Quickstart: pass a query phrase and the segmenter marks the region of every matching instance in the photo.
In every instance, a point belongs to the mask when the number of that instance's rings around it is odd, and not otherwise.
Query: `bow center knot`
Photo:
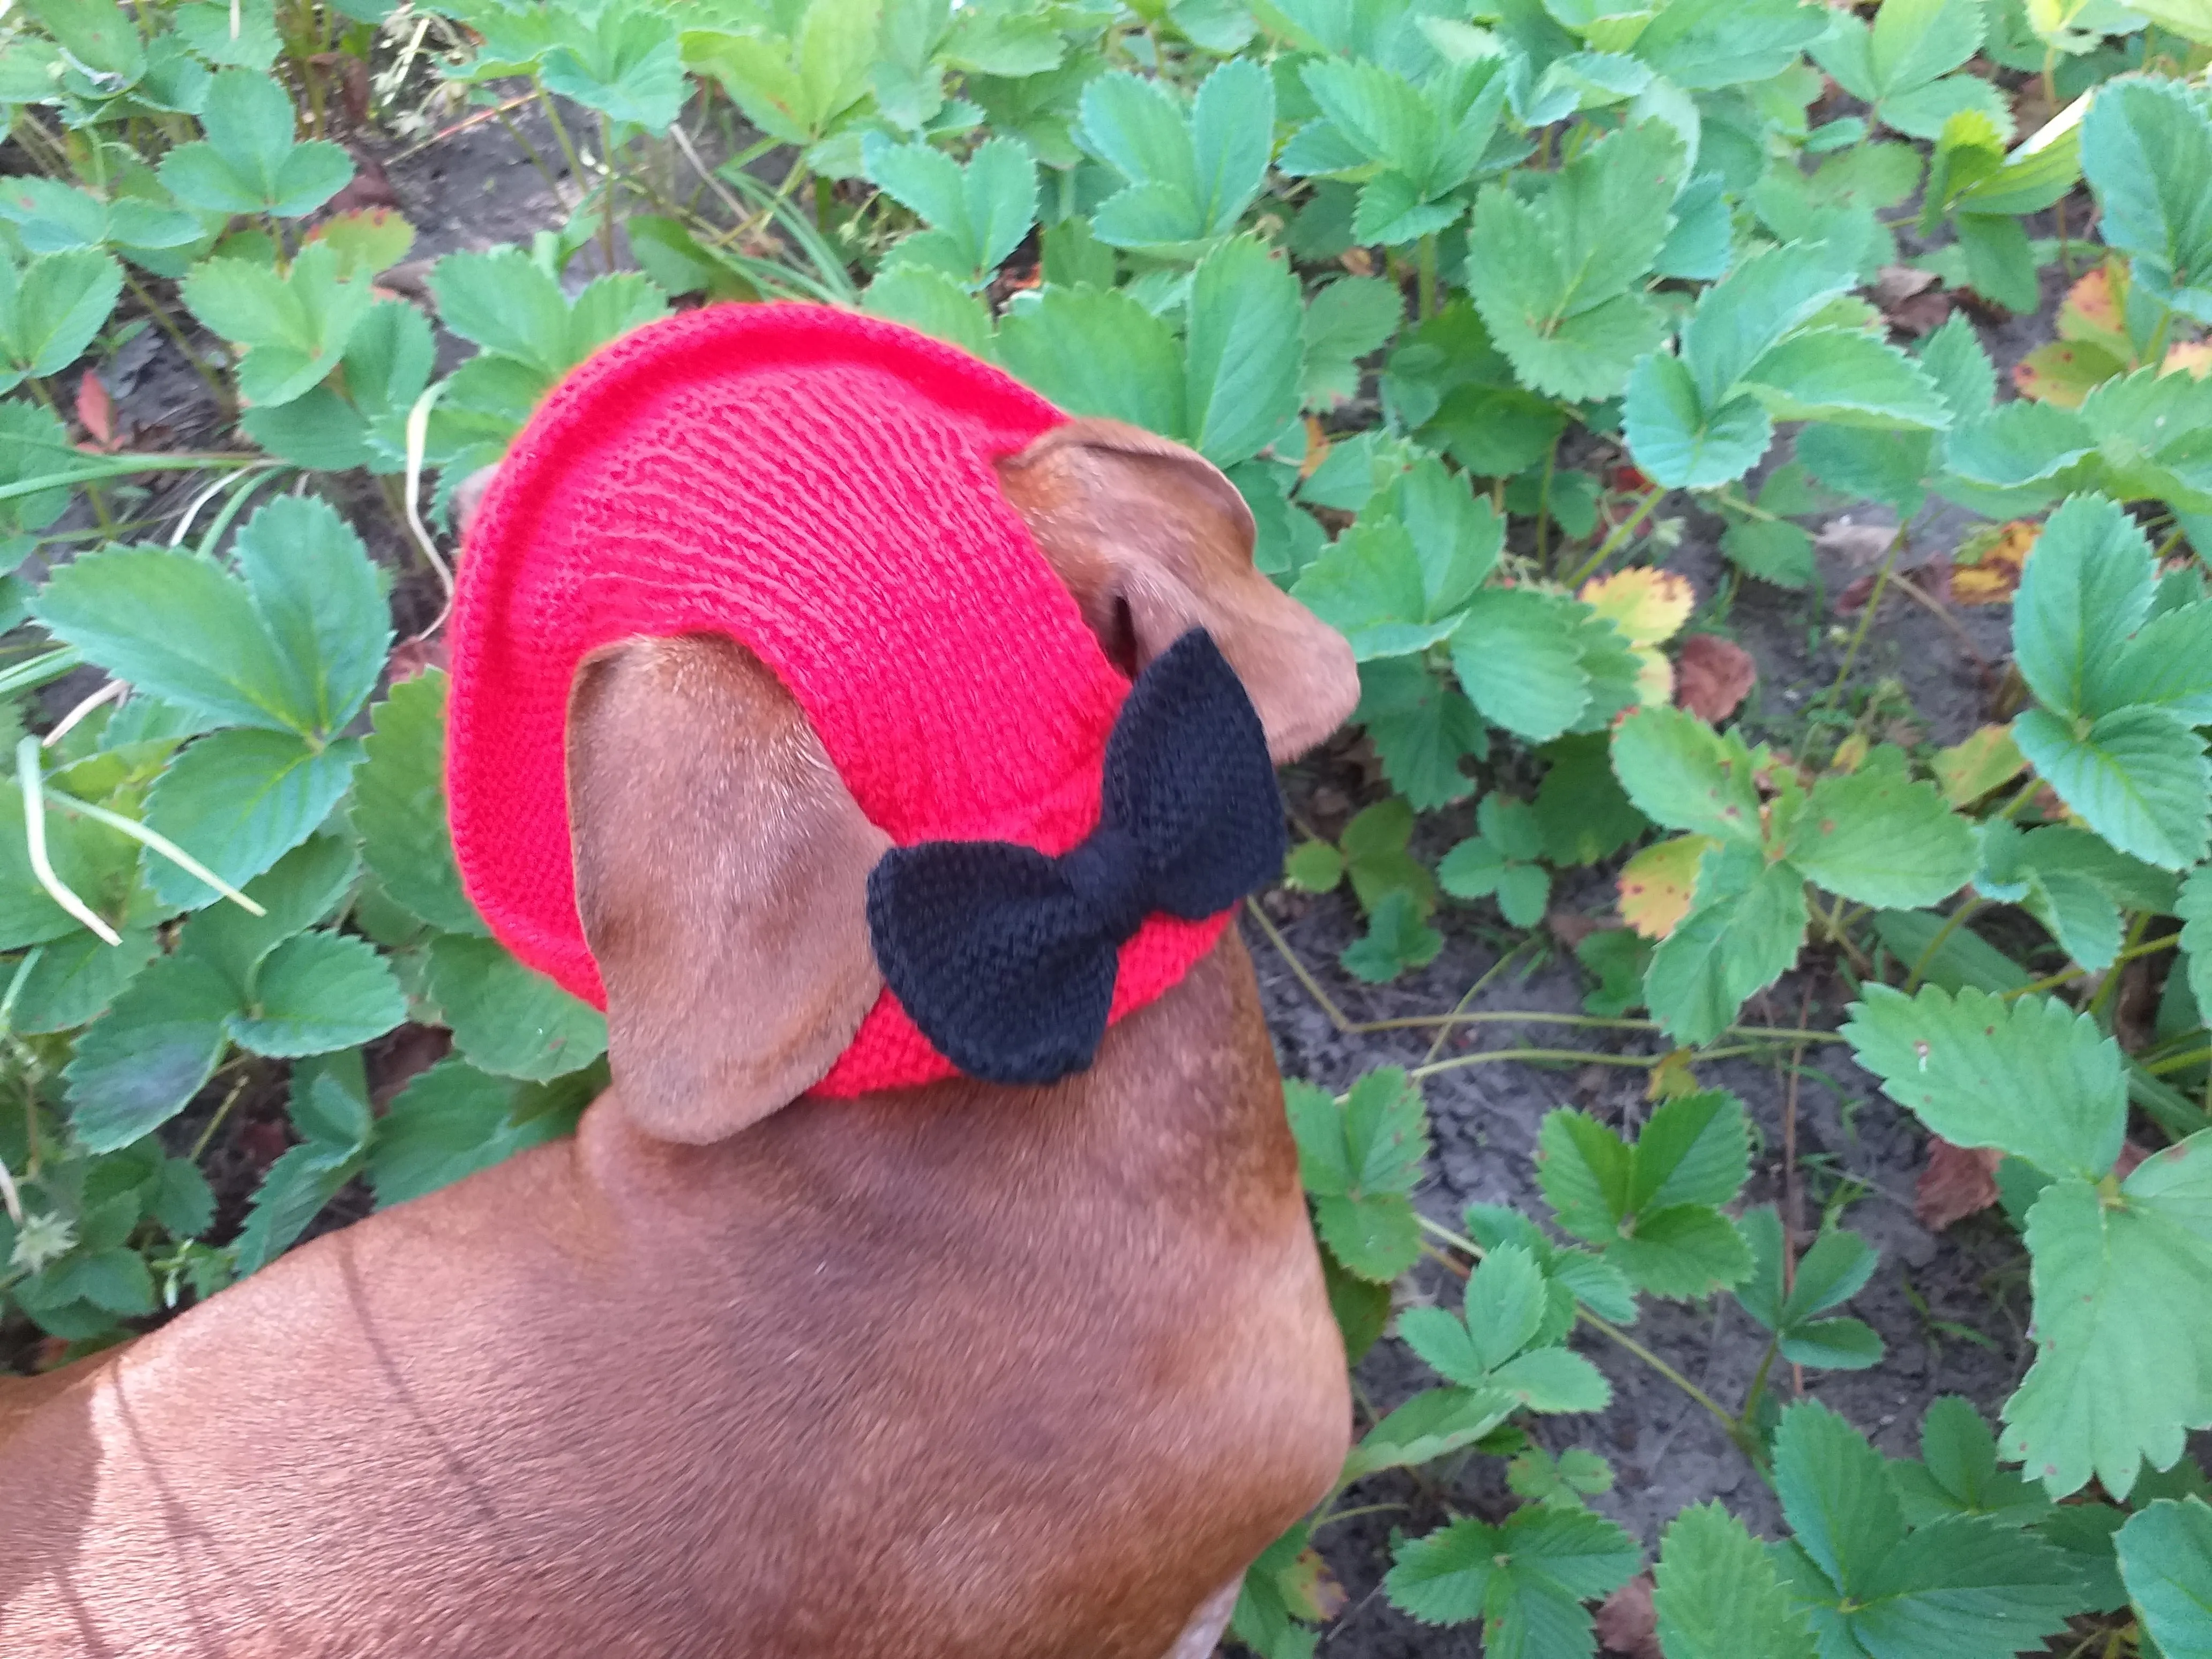
[[[1102,822],[1084,841],[1060,859],[1060,866],[1077,899],[1090,911],[1101,930],[1117,941],[1125,941],[1137,933],[1150,909],[1145,848],[1137,837],[1118,825]]]

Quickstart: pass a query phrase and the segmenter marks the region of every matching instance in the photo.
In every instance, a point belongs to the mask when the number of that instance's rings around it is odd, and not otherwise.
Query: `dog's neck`
[[[933,1206],[952,1211],[1046,1202],[1080,1206],[1106,1191],[1176,1217],[1233,1224],[1238,1217],[1276,1224],[1285,1194],[1296,1194],[1295,1150],[1282,1115],[1280,1086],[1247,951],[1233,931],[1155,1004],[1112,1028],[1091,1069],[1051,1087],[1025,1091],[959,1080],[842,1100],[803,1097],[739,1134],[702,1147],[659,1139],[639,1129],[621,1109],[619,1080],[586,1117],[580,1149],[586,1171],[633,1214],[659,1208],[690,1213],[710,1228],[720,1191],[742,1170],[747,1187],[772,1168],[796,1205],[880,1205],[886,1212],[902,1209],[901,1193],[926,1191]]]

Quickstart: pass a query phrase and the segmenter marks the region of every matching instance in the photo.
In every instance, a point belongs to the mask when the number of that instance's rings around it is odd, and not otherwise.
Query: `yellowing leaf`
[[[1854,731],[1838,745],[1829,768],[1831,772],[1844,775],[1855,774],[1866,760],[1870,751],[1870,744],[1864,734]]]
[[[2026,398],[2065,408],[2078,408],[2094,388],[2125,371],[2128,363],[2098,343],[2060,340],[2046,343],[2028,353],[2011,371],[2015,386]]]
[[[2175,344],[2169,349],[2161,366],[2161,375],[2184,370],[2200,380],[2212,372],[2212,339]]]
[[[1623,868],[1619,878],[1620,907],[1624,920],[1639,936],[1655,939],[1667,938],[1689,910],[1699,862],[1705,850],[1717,844],[1711,837],[1690,834],[1660,842],[1637,854]]]
[[[2126,275],[2109,264],[2087,274],[2072,285],[2061,308],[2057,331],[2063,339],[2095,344],[2127,361],[2132,361],[2132,348],[2122,318]]]
[[[1948,802],[1955,808],[1965,808],[2020,774],[2026,763],[2014,742],[2009,726],[1984,726],[1958,744],[1936,753],[1932,767]]]
[[[1638,646],[1632,649],[1638,664],[1636,684],[1639,704],[1646,708],[1666,707],[1673,702],[1675,681],[1673,665],[1656,647]]]
[[[1696,605],[1696,592],[1688,579],[1676,573],[1643,567],[1633,567],[1586,582],[1578,594],[1583,602],[1613,623],[1620,632],[1635,646],[1650,646],[1673,636],[1688,619]]]
[[[1663,1056],[1650,1069],[1644,1098],[1654,1102],[1680,1098],[1698,1092],[1701,1086],[1691,1065],[1695,1051],[1689,1048],[1674,1048]]]
[[[2021,574],[2040,532],[2039,524],[2021,519],[2000,526],[1993,534],[1972,538],[1962,544],[1955,558],[1948,590],[1954,601],[1962,605],[1983,605],[2010,602],[2019,586]]]

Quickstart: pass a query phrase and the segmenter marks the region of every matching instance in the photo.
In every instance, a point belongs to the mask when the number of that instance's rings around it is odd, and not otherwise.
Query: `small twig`
[[[1601,566],[1643,522],[1666,492],[1664,487],[1655,484],[1628,517],[1612,531],[1590,557],[1566,580],[1565,586],[1571,589],[1578,587],[1583,580]]]
[[[501,118],[533,100],[534,93],[526,93],[473,114],[424,138],[392,158],[392,165],[404,161],[437,144],[479,125]]]
[[[1796,1262],[1796,1240],[1802,1226],[1802,1187],[1797,1164],[1796,1139],[1801,1070],[1804,1054],[1804,1044],[1794,1046],[1788,1070],[1784,1115],[1784,1286],[1785,1297],[1794,1292]],[[1800,1028],[1804,1026],[1808,1018],[1813,986],[1808,975],[1801,1003]],[[1793,1396],[1802,1399],[1804,1392],[1802,1364],[1792,1362]]]
[[[438,381],[426,389],[411,408],[405,425],[406,458],[404,498],[407,524],[444,589],[445,604],[432,623],[416,638],[428,638],[441,627],[453,606],[455,587],[453,572],[438,551],[420,512],[421,491],[428,417],[445,383]]]
[[[56,904],[110,946],[120,945],[120,934],[91,908],[84,900],[58,878],[50,860],[46,839],[40,740],[27,734],[19,741],[16,752],[18,784],[22,798],[27,857],[35,878]]]
[[[1888,545],[1869,594],[1857,628],[1853,634],[1836,677],[1821,702],[1824,707],[1838,703],[1869,632],[1905,540],[1908,526],[1901,523]]]
[[[173,842],[140,822],[58,791],[47,791],[47,798],[58,806],[82,814],[140,842],[257,917],[266,915],[264,908],[185,852]],[[27,738],[23,741],[35,759],[37,739]],[[119,939],[108,938],[110,945],[119,944]],[[24,748],[19,745],[19,761]]]
[[[1989,673],[1990,666],[1961,623],[1942,602],[1923,590],[1903,572],[1893,572],[1890,579],[1892,583],[1908,597],[1928,611],[1957,641],[1961,648],[1984,673]]]
[[[186,1161],[196,1164],[203,1155],[234,1103],[240,1098],[251,1079],[242,1075],[235,1083],[193,1144]]]
[[[126,696],[131,688],[127,682],[113,680],[82,700],[70,710],[43,739],[41,748],[52,749],[80,722],[98,708],[111,702],[117,702]]]

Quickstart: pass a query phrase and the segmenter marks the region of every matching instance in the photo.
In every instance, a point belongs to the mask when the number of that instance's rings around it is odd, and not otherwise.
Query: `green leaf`
[[[1626,796],[1613,770],[1607,734],[1593,734],[1565,738],[1543,751],[1549,764],[1538,790],[1534,809],[1546,860],[1556,866],[1590,864],[1608,857],[1628,845],[1650,826]]]
[[[2179,939],[2185,956],[2190,986],[2200,1012],[2212,1009],[2212,865],[2194,870],[2182,886],[2173,912],[2184,923]]]
[[[248,1217],[235,1244],[237,1273],[241,1276],[258,1271],[290,1247],[359,1170],[360,1156],[312,1143],[292,1146],[272,1164],[256,1194]]]
[[[346,738],[318,750],[294,734],[248,728],[217,732],[192,743],[166,769],[146,799],[145,822],[235,886],[263,872],[319,827],[344,793],[362,752],[359,743]],[[147,880],[156,894],[172,907],[193,910],[216,901],[216,890],[162,857],[148,854]]]
[[[425,923],[447,933],[480,934],[487,930],[461,886],[449,836],[444,785],[445,719],[449,679],[443,671],[434,670],[394,686],[388,698],[373,710],[373,731],[364,745],[368,761],[356,776],[351,823],[362,842],[362,856],[386,895]]]
[[[1484,1439],[1511,1414],[1515,1402],[1502,1395],[1453,1387],[1425,1390],[1389,1413],[1362,1439],[1348,1455],[1339,1480],[1346,1484],[1381,1469],[1419,1466]]]
[[[1194,447],[1218,465],[1229,465],[1255,454],[1297,412],[1300,404],[1302,314],[1297,283],[1286,261],[1256,238],[1240,238],[1225,243],[1201,260],[1193,276],[1188,312],[1186,415]]]
[[[1908,1521],[1915,1525],[1954,1515],[1988,1515],[2014,1525],[2027,1525],[2051,1513],[2053,1504],[2039,1486],[1998,1467],[1996,1437],[1971,1402],[1958,1395],[1945,1395],[1929,1405],[1921,1427],[1922,1462],[1900,1462],[1891,1466],[1891,1478]]]
[[[1168,437],[1188,437],[1182,356],[1167,325],[1123,290],[1062,289],[1048,287],[1036,291],[1029,303],[1010,307],[999,329],[1000,357],[1010,371],[1072,414],[1104,416],[1129,422]]]
[[[152,932],[137,928],[124,933],[122,945],[112,946],[82,928],[46,945],[38,962],[29,971],[18,994],[9,1026],[19,1033],[37,1034],[70,1030],[88,1022],[108,1007],[158,953]]]
[[[1734,1659],[1755,1653],[1762,1659],[1814,1659],[1816,1646],[1802,1614],[1793,1607],[1765,1547],[1716,1500],[1680,1510],[1662,1533],[1653,1597],[1660,1644],[1668,1659]]]
[[[185,304],[200,321],[227,340],[246,349],[239,373],[240,392],[248,403],[265,407],[288,404],[318,385],[339,364],[352,333],[374,305],[374,289],[367,278],[340,279],[340,256],[325,242],[306,246],[284,274],[241,258],[213,258],[194,267],[181,287]]]
[[[2101,701],[2113,706],[2148,706],[2166,708],[2193,726],[2212,725],[2212,600],[2200,600],[2153,617],[2097,678]]]
[[[1723,1091],[1706,1091],[1668,1103],[1656,1113],[1632,1148],[1583,1113],[1559,1109],[1547,1115],[1538,1134],[1539,1181],[1563,1231],[1604,1248],[1604,1259],[1653,1294],[1675,1297],[1700,1296],[1741,1280],[1752,1267],[1751,1255],[1733,1226],[1714,1206],[1733,1200],[1747,1174],[1748,1130],[1740,1102]]]
[[[233,987],[240,1006],[249,998],[259,963],[279,945],[328,917],[349,891],[360,869],[352,848],[343,834],[319,835],[285,855],[268,872],[246,884],[246,892],[264,908],[258,916],[233,903],[219,906],[196,915],[181,932],[179,948],[220,969]]]
[[[1931,1131],[1958,1146],[1997,1147],[2052,1176],[2075,1175],[2094,1180],[2110,1170],[2118,1154],[2125,1125],[2125,1089],[2118,1047],[2091,1018],[2045,995],[2008,1000],[1969,988],[1954,994],[1928,986],[1911,998],[1891,988],[1869,983],[1842,1031],[1859,1063],[1882,1079],[1885,1092],[1915,1113]]]
[[[2105,715],[2082,731],[2044,709],[2030,709],[2015,719],[2013,734],[2023,754],[2065,803],[2116,849],[2166,869],[2181,869],[2202,859],[2212,840],[2212,768],[2208,768],[2203,738],[2181,720],[2163,708],[2135,706]]]
[[[2206,1659],[2212,1655],[2212,1506],[2193,1496],[2182,1502],[2158,1502],[2130,1517],[2118,1536],[2117,1547],[2121,1570],[2138,1618],[2167,1659]]]
[[[1637,362],[1629,378],[1624,405],[1624,429],[1636,463],[1654,482],[1672,488],[1714,488],[1744,476],[1765,453],[1772,439],[1772,422],[1754,397],[1738,394],[1709,411],[1699,403],[1692,371],[1679,358],[1656,351]]]
[[[2212,1133],[2204,1131],[2149,1158],[2121,1185],[2115,1202],[2080,1177],[2053,1181],[2035,1201],[2027,1222],[2038,1353],[2035,1364],[2006,1406],[2002,1449],[2057,1497],[2078,1490],[2094,1474],[2117,1500],[2131,1491],[2142,1461],[2166,1468],[2183,1453],[2185,1431],[2212,1423]]]
[[[1796,333],[1766,352],[1746,373],[1746,379],[1776,418],[1789,420],[1819,419],[1885,429],[1943,429],[1952,422],[1949,410],[1934,383],[1905,355],[1856,327],[1810,329]]]
[[[2035,542],[2034,555],[2022,572],[2014,611],[2014,649],[2022,676],[2044,707],[2068,718],[2106,714],[2129,700],[2112,696],[2106,688],[2113,666],[2148,614],[2155,572],[2150,548],[2140,528],[2114,502],[2098,495],[2075,495],[2052,514]]]
[[[863,295],[862,307],[872,314],[889,318],[951,343],[987,360],[994,355],[992,320],[983,304],[953,277],[936,270],[916,264],[894,265],[879,275]]]
[[[1359,388],[1359,362],[1391,341],[1405,319],[1404,298],[1396,288],[1381,278],[1352,276],[1334,281],[1316,290],[1307,303],[1304,330],[1304,360],[1301,382],[1303,400],[1307,407],[1325,410],[1356,395]]]
[[[1885,1460],[1842,1417],[1816,1401],[1793,1404],[1783,1414],[1772,1442],[1774,1486],[1795,1534],[1795,1543],[1838,1590],[1848,1595],[1863,1587],[1889,1553],[1905,1539],[1905,1528],[1886,1474]]]
[[[198,0],[176,7],[171,15],[176,37],[197,56],[212,64],[269,72],[283,50],[283,43],[276,26],[273,0],[246,0],[237,8],[234,34],[233,9],[215,0]]]
[[[50,805],[46,817],[49,860],[62,881],[112,923],[120,927],[155,919],[136,912],[152,908],[140,902],[137,879],[140,859],[137,842],[68,810]],[[33,875],[28,861],[22,798],[18,789],[0,789],[0,949],[12,950],[64,938],[81,928],[79,921],[56,904]]]
[[[353,178],[353,162],[341,145],[324,141],[295,142],[295,106],[283,85],[267,75],[244,69],[229,69],[215,75],[199,118],[207,138],[171,149],[158,167],[161,182],[181,204],[209,212],[298,217],[324,204]]]
[[[1328,1094],[1296,1080],[1285,1085],[1286,1104],[1299,1150],[1302,1180],[1316,1202],[1316,1212],[1323,1238],[1342,1265],[1364,1279],[1386,1283],[1404,1271],[1418,1255],[1419,1231],[1408,1199],[1429,1146],[1425,1106],[1419,1091],[1399,1068],[1387,1067],[1366,1073],[1355,1084],[1340,1109]]]
[[[378,683],[392,638],[381,578],[360,538],[325,500],[284,496],[256,512],[238,533],[233,556],[292,681],[290,706],[309,713],[309,732],[331,737],[349,723]]]
[[[1682,334],[1682,357],[1692,370],[1697,396],[1702,406],[1717,407],[1729,399],[1752,370],[1790,334],[1853,287],[1853,273],[1825,244],[1795,244],[1754,253],[1702,295]]]
[[[1643,1560],[1635,1541],[1617,1525],[1588,1511],[1534,1504],[1518,1510],[1499,1527],[1463,1517],[1430,1534],[1401,1543],[1383,1585],[1392,1603],[1422,1623],[1438,1625],[1483,1620],[1485,1650],[1500,1656],[1586,1654],[1593,1648],[1590,1618],[1580,1603],[1610,1593],[1634,1575]]]
[[[1683,709],[1652,708],[1634,713],[1614,731],[1612,745],[1612,766],[1631,802],[1648,817],[1664,827],[1757,846],[1761,834],[1755,757],[1735,733],[1722,734]]]
[[[1028,234],[1036,218],[1036,165],[1025,146],[1008,138],[992,139],[979,146],[964,167],[926,144],[893,145],[878,134],[869,134],[862,143],[867,177],[949,238],[962,274],[971,286],[986,280]]]
[[[1647,121],[1593,143],[1552,178],[1550,189],[1534,202],[1524,202],[1501,185],[1486,187],[1478,198],[1468,259],[1468,288],[1492,337],[1528,386],[1553,396],[1599,399],[1618,392],[1633,362],[1658,343],[1659,316],[1634,289],[1650,270],[1669,227],[1669,209],[1682,167],[1683,151],[1675,133],[1662,122]]]
[[[146,58],[141,35],[129,15],[110,0],[36,0],[27,8],[67,52],[87,69],[126,86],[136,82],[143,72]]]
[[[45,1289],[58,1303],[82,1299],[108,1313],[126,1317],[152,1313],[155,1304],[155,1287],[143,1258],[128,1249],[116,1248],[96,1252],[76,1254],[48,1273]]]
[[[122,272],[116,261],[103,253],[85,250],[41,255],[19,269],[11,259],[0,258],[0,392],[14,388],[26,378],[58,374],[81,356],[109,316],[121,291]]]
[[[1382,659],[1361,664],[1362,697],[1352,718],[1365,728],[1393,787],[1414,808],[1429,811],[1471,793],[1474,785],[1459,766],[1463,758],[1486,751],[1486,732],[1480,717],[1467,697],[1416,659]]]
[[[1128,186],[1100,205],[1093,220],[1097,236],[1111,245],[1170,254],[1187,252],[1229,234],[1262,186],[1272,143],[1275,105],[1273,82],[1258,63],[1234,58],[1218,66],[1200,87],[1188,118],[1160,83],[1120,73],[1093,79],[1083,94],[1081,133],[1085,144],[1121,173]]]
[[[606,1048],[605,1021],[600,1013],[523,965],[490,939],[449,935],[437,939],[430,948],[428,981],[433,998],[444,1012],[460,1054],[482,1069],[506,1077],[542,1081],[579,1070],[598,1058]]]
[[[1346,638],[1358,663],[1416,655],[1449,636],[1459,624],[1457,615],[1434,616],[1414,543],[1403,524],[1393,519],[1356,522],[1305,569],[1291,589],[1294,597]]]
[[[1765,865],[1753,848],[1724,844],[1707,850],[1701,860],[1692,912],[1656,949],[1645,981],[1647,1006],[1668,1034],[1682,1042],[1698,1046],[1712,1041],[1732,1021],[1746,1000],[1778,978],[1795,961],[1808,921],[1802,878],[1787,863]]]
[[[2103,88],[2081,122],[2081,164],[2103,208],[2103,236],[2110,245],[2132,256],[2131,279],[2145,297],[2212,323],[2212,119],[2184,85],[2158,78],[2130,76]]]
[[[1828,15],[1821,8],[1790,0],[1671,0],[1635,40],[1635,55],[1685,90],[1697,91],[1773,79],[1796,63],[1802,51],[1825,31]]]
[[[1368,932],[1340,953],[1340,963],[1352,976],[1371,983],[1386,983],[1410,969],[1425,966],[1443,949],[1443,934],[1425,922],[1422,906],[1412,893],[1401,889],[1387,893],[1370,908]]]
[[[644,9],[609,7],[600,13],[595,26],[586,25],[580,17],[557,16],[558,43],[545,53],[539,76],[548,90],[603,113],[615,122],[637,125],[657,135],[665,132],[681,108],[687,93],[674,19]]]
[[[181,1111],[207,1080],[226,1043],[224,1020],[237,1006],[234,992],[217,970],[190,956],[163,957],[147,968],[77,1039],[74,1058],[64,1073],[75,1134],[89,1152],[109,1152],[137,1140]]]
[[[1971,483],[1995,489],[2014,489],[2054,479],[2093,452],[2095,441],[2076,411],[2022,398],[2001,404],[1984,414],[1960,420],[1949,436],[1946,460],[1950,471]]]
[[[1533,742],[1545,742],[1561,736],[1580,719],[1592,700],[1590,677],[1584,668],[1578,630],[1584,611],[1571,602],[1528,588],[1485,589],[1474,596],[1450,639],[1452,662],[1466,695],[1487,719]]]
[[[138,688],[218,720],[275,730],[295,729],[288,673],[245,587],[213,564],[181,552],[149,548],[121,548],[82,556],[58,569],[33,603],[33,612],[57,638],[82,649],[90,659]]]
[[[1334,847],[1323,841],[1309,840],[1294,848],[1286,857],[1284,878],[1287,884],[1305,892],[1320,893],[1332,891],[1340,884],[1344,871],[1344,859]]]
[[[359,1046],[393,1029],[406,1018],[406,1000],[390,969],[367,941],[328,932],[310,932],[277,946],[258,968],[253,996],[246,1009],[230,1017],[229,1033],[240,1046],[256,1053],[279,1057],[312,1055]]]
[[[1936,786],[1907,781],[1900,773],[1883,769],[1823,778],[1814,785],[1795,823],[1785,855],[1804,877],[1832,893],[1878,908],[1915,908],[1931,905],[1955,892],[1972,878],[1978,856],[1968,822],[1951,811]]]
[[[1753,1261],[1749,1278],[1735,1292],[1747,1314],[1779,1339],[1779,1352],[1793,1363],[1829,1369],[1863,1369],[1880,1361],[1882,1343],[1869,1328],[1856,1319],[1814,1316],[1844,1302],[1862,1288],[1877,1264],[1878,1254],[1856,1234],[1836,1227],[1825,1230],[1799,1264],[1793,1290],[1784,1295],[1781,1224],[1771,1206],[1749,1211],[1738,1225]]]
[[[554,1110],[537,1109],[538,1087],[488,1074],[450,1057],[416,1077],[394,1100],[378,1125],[365,1171],[381,1209],[441,1188],[568,1132],[590,1093],[569,1087],[567,1079],[552,1086],[578,1097]]]

